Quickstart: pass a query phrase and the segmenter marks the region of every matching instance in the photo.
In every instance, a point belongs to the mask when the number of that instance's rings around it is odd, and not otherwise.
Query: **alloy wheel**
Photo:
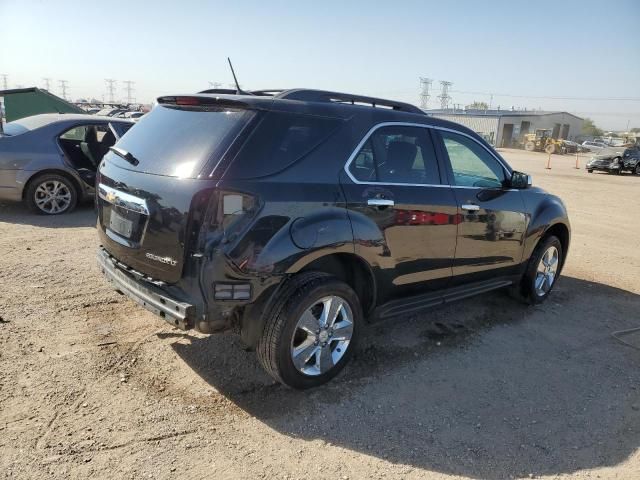
[[[541,258],[537,269],[535,281],[535,291],[537,296],[542,297],[547,294],[553,285],[556,278],[559,262],[559,254],[558,249],[554,246],[550,246],[544,253]]]
[[[69,187],[63,182],[56,180],[47,180],[38,185],[34,194],[34,200],[37,207],[46,214],[55,214],[60,213],[68,209],[71,203],[72,195]]]
[[[296,369],[303,374],[311,376],[323,375],[340,361],[348,349],[353,333],[353,313],[347,301],[336,295],[322,298],[306,309],[297,322],[291,343],[291,358]]]

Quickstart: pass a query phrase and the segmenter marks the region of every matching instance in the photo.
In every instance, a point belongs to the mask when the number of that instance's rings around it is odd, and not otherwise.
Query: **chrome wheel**
[[[34,201],[37,207],[45,213],[50,214],[60,213],[69,208],[72,198],[72,194],[69,187],[63,182],[56,180],[47,180],[38,185],[35,190],[34,197]]]
[[[297,322],[291,343],[291,358],[296,369],[305,375],[314,376],[324,374],[340,361],[348,349],[353,333],[353,313],[347,301],[339,296],[328,296],[320,299],[308,308],[304,312]]]
[[[543,254],[538,266],[537,269],[535,281],[535,291],[537,296],[542,297],[548,293],[552,286],[555,280],[559,264],[559,254],[558,249],[554,246],[550,246]]]

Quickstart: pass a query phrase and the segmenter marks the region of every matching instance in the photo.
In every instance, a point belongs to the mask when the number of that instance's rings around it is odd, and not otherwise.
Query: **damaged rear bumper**
[[[195,306],[170,297],[162,290],[150,283],[143,284],[135,278],[133,273],[128,273],[122,268],[116,265],[118,261],[102,248],[97,253],[97,262],[104,276],[112,283],[115,288],[148,310],[159,316],[175,327],[186,330],[194,327],[196,318],[196,310]]]

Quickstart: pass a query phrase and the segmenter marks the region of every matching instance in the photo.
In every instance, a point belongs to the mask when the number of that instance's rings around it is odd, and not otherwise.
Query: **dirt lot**
[[[462,477],[495,479],[516,477],[637,478],[640,474],[640,351],[616,342],[610,333],[640,325],[640,177],[591,174],[573,168],[574,157],[553,156],[553,170],[544,170],[546,155],[506,149],[503,153],[515,168],[534,174],[534,183],[562,196],[570,212],[574,233],[568,263],[550,301],[537,308],[524,307],[498,291],[413,318],[369,328],[354,361],[330,385],[303,394],[276,385],[262,372],[253,353],[243,352],[233,335],[207,336],[179,332],[110,289],[95,268],[95,218],[90,204],[67,216],[49,219],[28,214],[21,206],[0,206],[0,478],[439,478]],[[640,334],[626,338],[640,348]]]

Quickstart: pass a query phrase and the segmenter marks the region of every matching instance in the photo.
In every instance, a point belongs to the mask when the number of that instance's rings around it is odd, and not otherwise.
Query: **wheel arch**
[[[35,171],[25,180],[22,192],[22,197],[23,201],[26,200],[26,194],[31,184],[40,176],[46,174],[53,174],[63,176],[72,182],[78,197],[78,201],[86,196],[86,190],[82,186],[81,181],[72,174],[64,169],[50,168],[46,169]]]
[[[342,252],[328,254],[318,258],[310,262],[298,271],[300,272],[313,271],[317,271],[330,274],[343,281],[349,285],[356,293],[360,301],[364,315],[367,316],[372,312],[376,305],[377,293],[375,277],[368,263],[361,257],[353,253],[347,253]]]
[[[562,255],[560,269],[563,267],[566,260],[570,242],[570,231],[567,225],[561,222],[557,222],[546,229],[541,237],[537,243],[541,241],[550,236],[556,236],[559,240],[561,244],[562,248]]]

